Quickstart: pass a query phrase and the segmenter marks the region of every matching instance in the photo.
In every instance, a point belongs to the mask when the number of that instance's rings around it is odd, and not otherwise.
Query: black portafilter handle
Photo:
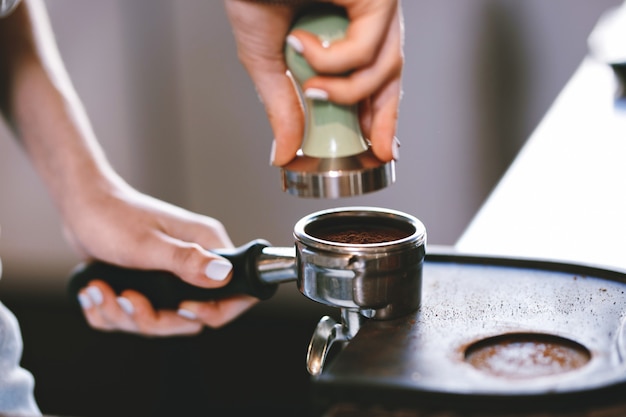
[[[77,302],[78,292],[94,279],[102,280],[109,284],[117,294],[127,289],[135,290],[146,296],[151,302],[155,309],[178,309],[179,303],[185,300],[204,301],[222,299],[230,296],[245,294],[264,300],[273,296],[278,288],[278,284],[269,284],[262,281],[257,266],[257,260],[265,247],[271,246],[268,241],[258,239],[233,249],[211,250],[215,253],[229,260],[233,265],[233,275],[229,283],[223,287],[207,289],[189,284],[170,272],[158,270],[142,270],[121,267],[99,261],[93,261],[78,265],[71,274],[68,289],[71,299]]]

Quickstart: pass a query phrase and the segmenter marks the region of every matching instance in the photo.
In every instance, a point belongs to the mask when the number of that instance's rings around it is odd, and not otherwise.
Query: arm
[[[398,142],[395,137],[401,90],[401,78],[404,61],[403,50],[403,22],[399,0],[321,0],[346,8],[350,23],[345,39],[334,43],[327,47],[323,46],[314,35],[301,31],[294,31],[287,39],[295,49],[300,51],[314,69],[321,75],[310,79],[303,87],[306,94],[322,95],[331,101],[343,104],[360,104],[360,119],[363,132],[370,140],[375,153],[382,162],[397,158]],[[280,166],[287,164],[294,156],[300,145],[304,128],[304,118],[297,93],[288,75],[283,55],[283,46],[292,21],[302,5],[315,2],[302,0],[280,1],[244,0],[225,0],[226,9],[232,25],[238,49],[239,58],[251,77],[264,104],[275,138],[273,164]],[[335,76],[349,71],[349,76]]]
[[[111,263],[131,268],[168,270],[192,284],[208,288],[222,286],[230,279],[230,264],[205,248],[233,247],[222,223],[212,218],[189,212],[136,191],[114,172],[97,141],[84,109],[73,87],[57,50],[43,3],[39,0],[24,0],[10,15],[0,21],[0,39],[11,41],[0,43],[0,105],[3,113],[46,186],[62,218],[68,240],[84,259],[96,258]],[[105,283],[95,281],[89,290],[81,293],[87,319],[93,326],[105,330],[122,330],[152,335],[195,333],[205,324],[216,327],[230,321],[256,301],[250,297],[244,296],[213,303],[182,302],[187,319],[173,311],[154,311],[146,299],[136,292],[126,291],[120,300]]]

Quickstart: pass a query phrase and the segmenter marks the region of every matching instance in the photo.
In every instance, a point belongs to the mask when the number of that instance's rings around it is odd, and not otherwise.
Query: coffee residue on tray
[[[483,340],[472,346],[466,352],[466,361],[477,369],[496,376],[510,378],[530,378],[557,374],[577,369],[585,365],[590,359],[590,352],[583,346],[573,341],[555,336],[543,334],[510,334]]]

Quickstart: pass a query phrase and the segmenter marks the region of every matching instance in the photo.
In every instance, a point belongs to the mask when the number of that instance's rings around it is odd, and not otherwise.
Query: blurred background
[[[427,227],[429,244],[453,245],[588,51],[587,37],[604,11],[620,4],[622,0],[470,0],[405,0],[403,4],[406,29],[404,87],[398,130],[401,145],[396,184],[383,191],[361,197],[331,201],[300,199],[281,192],[279,169],[269,165],[272,132],[253,85],[237,59],[234,41],[221,1],[177,0],[48,0],[47,5],[62,56],[93,123],[93,127],[115,168],[136,188],[154,196],[223,221],[236,246],[263,237],[276,246],[291,246],[293,225],[303,216],[323,208],[353,205],[371,205],[401,210],[419,217]],[[64,299],[66,278],[78,260],[63,240],[59,218],[39,180],[14,140],[0,140],[0,255],[4,266],[0,292],[23,322],[26,344],[25,361],[45,381],[47,369],[37,367],[52,360],[28,351],[28,346],[50,343],[55,333],[37,337],[36,318],[27,315],[34,305],[47,305],[41,300]],[[306,340],[319,316],[311,302],[301,298],[294,286],[286,285],[263,308],[314,310],[295,349],[298,363],[303,369]],[[5,126],[0,123],[0,137],[10,136]],[[61,370],[69,357],[57,358]]]
[[[60,50],[73,80],[91,118],[95,130],[115,168],[138,189],[191,210],[221,219],[237,246],[260,236],[277,246],[292,245],[292,227],[298,219],[318,209],[350,205],[371,205],[403,210],[418,217],[426,224],[430,244],[453,245],[499,178],[587,52],[587,37],[603,11],[620,3],[616,0],[539,0],[405,1],[406,61],[398,134],[401,144],[396,183],[388,189],[362,197],[337,200],[300,199],[281,192],[279,169],[268,165],[272,135],[263,108],[248,77],[236,57],[234,41],[221,1],[117,0],[56,0],[47,2]],[[63,240],[58,217],[41,184],[14,141],[0,140],[1,249],[6,285],[28,285],[37,278],[36,288],[57,290],[77,259]],[[5,126],[1,125],[0,136],[8,136]]]

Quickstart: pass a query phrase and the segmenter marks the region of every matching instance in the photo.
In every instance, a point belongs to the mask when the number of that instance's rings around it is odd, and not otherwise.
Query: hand
[[[96,138],[88,117],[61,59],[42,0],[24,0],[0,24],[0,39],[12,41],[0,43],[0,109],[44,183],[63,219],[67,237],[85,260],[96,259],[123,267],[145,269],[159,269],[171,272],[190,284],[207,288],[223,286],[230,280],[232,267],[228,261],[210,252],[210,248],[227,248],[233,246],[222,224],[213,218],[196,214],[140,193],[129,186],[115,173]],[[255,303],[256,299],[243,295],[213,302],[182,302],[179,311],[155,311],[145,297],[135,291],[126,291],[118,296],[104,282],[96,280],[79,294],[87,320],[93,327],[104,330],[120,330],[150,335],[193,334],[205,326],[218,327],[233,319]]]
[[[272,159],[273,164],[279,166],[287,164],[295,155],[300,146],[304,128],[304,116],[300,102],[292,81],[288,75],[283,53],[285,39],[302,54],[312,67],[321,75],[309,79],[303,87],[305,93],[315,93],[317,98],[321,94],[331,101],[341,104],[360,104],[360,120],[363,133],[370,140],[374,153],[384,162],[397,158],[398,142],[395,136],[401,92],[401,78],[404,61],[403,52],[403,22],[400,4],[397,0],[322,0],[345,8],[350,22],[345,38],[325,48],[313,34],[298,30],[289,34],[290,26],[298,11],[298,6],[281,5],[242,0],[225,0],[227,12],[235,34],[239,58],[251,77],[265,106],[275,137]],[[342,75],[350,71],[350,76]]]
[[[212,288],[224,285],[230,280],[232,267],[228,261],[207,250],[211,248],[229,248],[233,246],[222,224],[213,218],[199,215],[142,194],[124,185],[104,191],[90,191],[68,218],[66,234],[73,245],[85,259],[95,258],[129,268],[168,270],[188,283],[205,288]],[[79,292],[79,297],[86,319],[92,327],[107,331],[122,331],[150,336],[161,336],[199,333],[205,324],[210,327],[220,327],[238,316],[257,302],[255,298],[243,295],[221,300],[204,302],[185,301],[180,304],[178,311],[154,310],[146,297],[134,290],[127,290],[118,295],[104,282],[95,278],[88,286]]]

